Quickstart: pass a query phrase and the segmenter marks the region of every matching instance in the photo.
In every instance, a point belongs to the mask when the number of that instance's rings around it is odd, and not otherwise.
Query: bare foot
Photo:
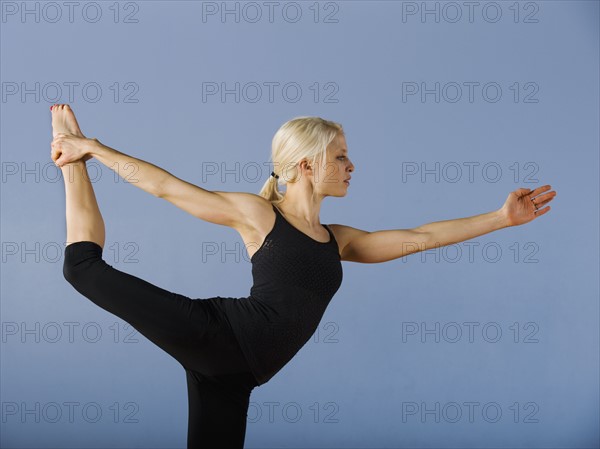
[[[51,107],[52,118],[53,138],[59,133],[72,134],[81,137],[85,137],[79,127],[78,123],[72,110],[68,104],[56,104]]]

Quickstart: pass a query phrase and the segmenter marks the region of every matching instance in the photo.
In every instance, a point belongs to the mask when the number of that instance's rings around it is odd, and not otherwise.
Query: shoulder
[[[237,229],[251,227],[253,227],[260,218],[269,216],[269,211],[272,211],[271,202],[259,195],[253,193],[243,192],[227,192],[215,191],[215,193],[226,200],[230,208],[234,211],[237,218],[232,226]]]
[[[267,234],[273,229],[276,218],[271,202],[259,195],[243,192],[216,192],[227,197],[238,218],[231,226],[234,229],[239,233],[247,249],[249,257],[252,258],[253,254],[262,244]]]
[[[220,195],[226,197],[236,219],[232,221],[231,227],[238,232],[246,243],[249,242],[262,241],[273,227],[276,219],[275,213],[271,202],[260,195],[244,192],[220,192],[214,192]]]

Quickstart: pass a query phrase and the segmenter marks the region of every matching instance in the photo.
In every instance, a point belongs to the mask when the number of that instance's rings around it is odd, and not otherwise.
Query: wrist
[[[504,228],[512,226],[509,221],[506,213],[504,209],[504,207],[503,207],[496,211],[496,212],[501,229],[502,228]]]
[[[104,148],[104,145],[96,138],[88,138],[88,144],[86,150],[86,154],[88,158],[95,157],[99,156],[102,152]]]

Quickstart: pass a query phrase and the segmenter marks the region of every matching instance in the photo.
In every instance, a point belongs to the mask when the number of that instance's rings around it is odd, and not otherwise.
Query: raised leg
[[[207,309],[188,297],[167,291],[144,280],[116,269],[102,260],[102,249],[97,243],[90,241],[71,242],[65,249],[63,272],[64,277],[77,291],[100,307],[127,322],[152,342],[175,358],[184,366],[192,363],[194,359],[201,357],[202,338],[211,324]]]
[[[244,443],[249,396],[256,383],[227,321],[209,300],[193,299],[163,289],[137,277],[116,269],[103,260],[102,255],[105,239],[105,228],[84,161],[79,161],[62,166],[66,196],[67,243],[64,254],[63,276],[77,291],[100,307],[127,322],[153,343],[175,358],[186,370],[189,405],[188,448],[242,448]],[[59,115],[53,116],[53,126],[60,132],[76,132],[75,128],[65,131],[71,114],[61,115],[65,120],[55,120]]]
[[[66,223],[67,233],[63,272],[65,278],[76,290],[99,306],[129,323],[150,340],[184,364],[191,355],[191,348],[195,345],[196,351],[210,320],[206,307],[195,306],[190,298],[167,291],[141,279],[115,269],[101,258],[105,239],[105,227],[84,160],[63,165],[62,170],[65,185],[66,201]],[[52,110],[53,131],[81,134],[73,113],[67,105],[55,105]]]
[[[66,203],[66,223],[67,231],[66,244],[68,245],[73,242],[86,240],[95,242],[103,248],[105,239],[105,227],[84,160],[80,160],[75,162],[63,165],[61,169],[65,185]],[[68,105],[61,104],[52,106],[52,121],[53,135],[60,133],[66,133],[84,137],[73,112]]]
[[[61,168],[64,180],[66,200],[66,244],[67,246],[74,242],[83,241],[91,241],[96,243],[103,249],[105,241],[105,225],[99,209],[92,185],[86,167],[86,163],[80,160],[72,163],[63,165]]]

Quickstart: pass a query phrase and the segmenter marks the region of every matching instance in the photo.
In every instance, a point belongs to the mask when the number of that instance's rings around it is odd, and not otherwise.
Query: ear
[[[303,171],[305,170],[312,171],[310,163],[305,159],[300,162],[299,166],[302,172]]]

